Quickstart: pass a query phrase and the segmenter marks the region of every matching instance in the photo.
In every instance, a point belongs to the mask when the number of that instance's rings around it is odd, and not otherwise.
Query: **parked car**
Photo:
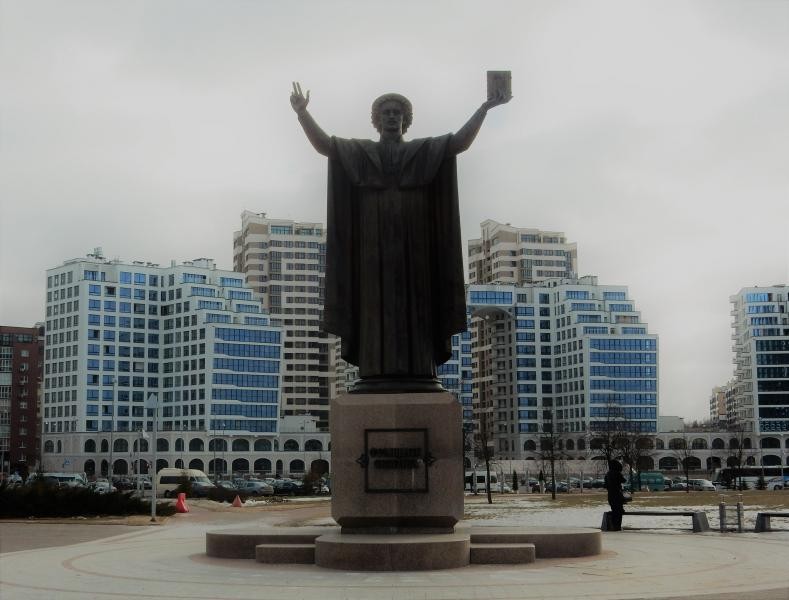
[[[199,480],[191,482],[192,496],[195,497],[207,497],[209,490],[214,489],[218,487],[209,481],[202,481]]]
[[[687,483],[680,481],[674,481],[671,485],[670,490],[673,491],[683,491],[687,490],[688,486]]]
[[[784,477],[779,476],[771,479],[766,482],[766,489],[774,491],[779,490],[789,489],[789,475],[782,476]]]
[[[72,473],[67,473],[53,472],[40,474],[36,473],[29,476],[26,483],[31,484],[35,483],[41,479],[48,484],[60,487],[84,487],[88,485],[84,474]]]
[[[103,494],[111,493],[117,491],[117,488],[109,483],[106,479],[102,480],[97,480],[89,484],[89,488],[96,493]]]
[[[569,486],[567,482],[563,481],[557,481],[556,484],[556,493],[564,493],[569,492]],[[546,491],[551,492],[553,491],[553,487],[550,481],[545,484]]]
[[[292,496],[305,494],[305,490],[304,486],[294,481],[278,480],[277,484],[274,486],[273,493],[276,495],[287,495]]]
[[[135,488],[131,480],[126,477],[113,477],[113,483],[114,487],[119,490],[131,490]]]
[[[141,487],[144,490],[148,490],[152,489],[152,483],[150,477],[147,475],[133,475],[131,477],[132,489],[137,489]]]
[[[239,489],[235,482],[228,480],[221,480],[216,483],[216,486],[230,491],[236,491]]]
[[[272,495],[276,492],[273,487],[262,481],[252,480],[242,482],[244,483],[236,488],[240,492],[254,496],[268,496]]]
[[[689,479],[687,485],[690,489],[696,491],[716,491],[715,487],[711,481],[704,479]]]

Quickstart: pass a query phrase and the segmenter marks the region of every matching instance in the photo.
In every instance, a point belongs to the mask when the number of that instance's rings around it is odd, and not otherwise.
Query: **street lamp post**
[[[113,467],[114,435],[115,419],[116,403],[115,403],[117,391],[117,377],[113,376],[112,380],[113,392],[111,411],[111,426],[110,431],[109,454],[109,460],[107,473],[110,490],[113,483]]]
[[[223,470],[223,479],[229,473],[229,469],[227,468],[226,455],[228,443],[228,440],[225,440],[225,429],[223,423],[222,432],[222,456],[223,464],[222,462]]]
[[[158,430],[157,426],[158,416],[158,398],[155,393],[151,393],[148,398],[148,407],[153,409],[152,442],[152,474],[151,478],[152,482],[151,511],[151,522],[156,522],[156,501],[157,483],[156,479],[157,465],[157,438]]]
[[[214,432],[212,441],[213,451],[213,461],[214,483],[216,486],[217,480],[217,448],[216,450],[217,442],[217,437],[216,428],[214,428]]]

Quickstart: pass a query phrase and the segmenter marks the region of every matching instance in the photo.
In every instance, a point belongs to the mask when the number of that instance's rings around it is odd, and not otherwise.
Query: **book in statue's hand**
[[[511,83],[511,71],[487,71],[487,94],[488,100],[498,95],[499,95],[503,98],[509,98],[512,96]]]

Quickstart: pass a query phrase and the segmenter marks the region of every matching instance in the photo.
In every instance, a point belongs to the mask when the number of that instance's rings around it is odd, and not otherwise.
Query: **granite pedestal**
[[[442,393],[380,394],[344,394],[334,400],[331,406],[332,472],[332,515],[344,533],[453,533],[455,524],[463,517],[463,451],[461,406],[452,394]]]

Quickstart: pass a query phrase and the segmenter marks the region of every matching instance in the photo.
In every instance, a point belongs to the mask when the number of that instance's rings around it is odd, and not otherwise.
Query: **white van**
[[[487,491],[486,475],[486,471],[484,468],[475,472],[473,471],[465,471],[464,491],[471,492],[476,491],[480,493]],[[498,492],[502,490],[498,480],[497,475],[491,472],[490,475],[491,492]],[[474,478],[476,475],[476,483],[474,483]]]
[[[188,479],[191,482],[199,482],[209,484],[211,483],[207,475],[202,471],[194,469],[162,468],[157,474],[157,483],[156,485],[157,495],[162,495],[167,498],[175,495],[177,489],[184,479]]]

